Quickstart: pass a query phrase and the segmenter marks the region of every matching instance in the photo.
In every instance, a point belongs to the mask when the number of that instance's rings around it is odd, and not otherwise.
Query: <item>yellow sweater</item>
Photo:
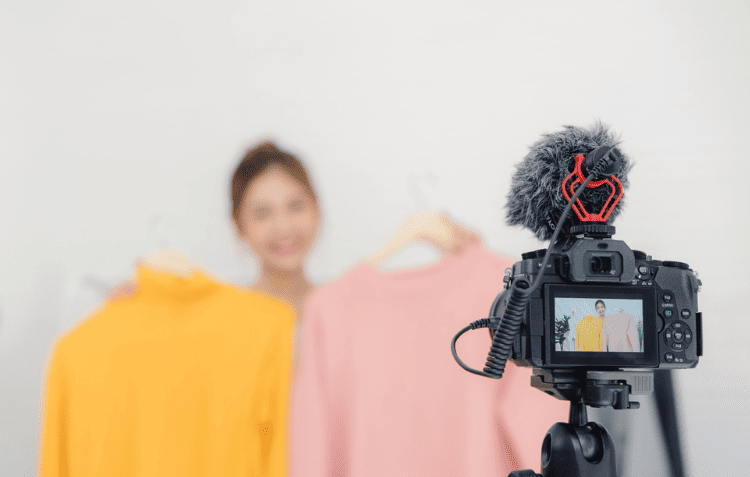
[[[201,273],[186,280],[140,267],[138,273],[139,291],[135,298],[109,303],[58,341],[48,371],[40,460],[40,476],[283,476],[286,472],[286,425],[293,322],[293,310],[273,299],[214,282]]]
[[[576,351],[594,351],[598,352],[602,351],[602,335],[603,319],[588,314],[584,319],[580,320],[576,327]]]

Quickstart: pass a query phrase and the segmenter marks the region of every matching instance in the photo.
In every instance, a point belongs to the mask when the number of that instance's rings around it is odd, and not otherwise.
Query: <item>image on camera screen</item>
[[[590,298],[565,298],[555,297],[555,351],[590,352],[622,352],[643,353],[643,300],[638,299]]]

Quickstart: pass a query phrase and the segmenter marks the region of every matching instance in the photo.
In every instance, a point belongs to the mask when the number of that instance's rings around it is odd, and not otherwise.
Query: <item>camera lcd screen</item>
[[[572,365],[594,367],[648,367],[657,365],[657,345],[656,341],[657,325],[655,291],[649,287],[630,287],[587,285],[561,285],[549,284],[545,292],[546,344],[548,363],[559,365]]]
[[[564,298],[556,297],[554,301],[555,333],[555,350],[567,352],[575,351],[586,352],[620,352],[643,353],[643,300],[638,299],[584,298]]]

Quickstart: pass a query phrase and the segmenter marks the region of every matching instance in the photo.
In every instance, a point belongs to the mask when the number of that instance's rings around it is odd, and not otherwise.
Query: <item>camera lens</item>
[[[598,257],[593,257],[590,262],[591,266],[591,272],[594,274],[610,274],[612,271],[612,265],[611,258],[607,256],[600,256]]]

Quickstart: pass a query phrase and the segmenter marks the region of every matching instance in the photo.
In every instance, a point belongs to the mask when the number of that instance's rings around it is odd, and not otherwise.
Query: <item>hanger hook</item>
[[[171,218],[167,212],[162,211],[152,214],[147,221],[147,231],[149,239],[157,248],[166,248],[170,246],[170,240],[169,233]]]
[[[417,210],[431,210],[431,205],[425,192],[424,184],[435,187],[434,186],[437,180],[437,176],[432,170],[427,170],[420,172],[414,172],[410,173],[407,179],[407,190],[410,196],[414,200]]]

